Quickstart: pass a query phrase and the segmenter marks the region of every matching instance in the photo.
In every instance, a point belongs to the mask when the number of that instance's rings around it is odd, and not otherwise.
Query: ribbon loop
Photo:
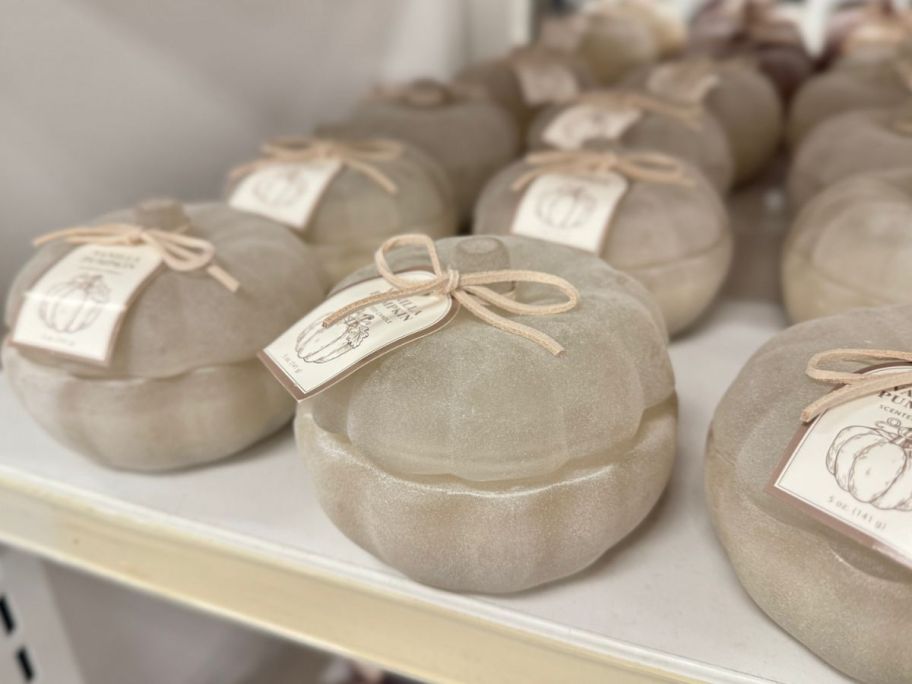
[[[514,181],[511,187],[514,191],[520,191],[540,176],[560,173],[597,176],[617,172],[630,179],[666,184],[693,185],[693,180],[686,168],[679,160],[663,154],[650,152],[633,152],[623,153],[611,151],[583,150],[557,150],[534,153],[527,156],[525,161],[532,167]]]
[[[811,403],[802,411],[801,418],[802,422],[809,422],[824,412],[853,400],[905,385],[912,385],[912,366],[909,370],[878,374],[863,373],[856,371],[830,370],[824,367],[831,363],[868,363],[880,361],[894,361],[912,363],[912,352],[874,349],[835,349],[817,353],[809,360],[806,371],[808,377],[821,382],[841,386]]]
[[[71,244],[119,245],[129,246],[147,245],[158,251],[164,264],[170,269],[180,272],[187,272],[206,268],[206,272],[232,293],[239,289],[239,282],[222,268],[213,263],[216,250],[210,241],[184,234],[187,225],[173,232],[126,223],[109,223],[95,226],[77,226],[56,231],[40,236],[32,242],[36,247],[57,240],[62,240]]]
[[[438,294],[451,296],[477,318],[502,331],[528,339],[555,355],[561,355],[565,350],[557,341],[539,330],[504,317],[492,311],[487,305],[518,315],[548,316],[570,311],[578,305],[580,298],[578,290],[566,280],[552,274],[522,270],[505,270],[462,273],[452,268],[444,269],[433,240],[426,235],[406,234],[390,238],[375,252],[375,264],[380,275],[393,286],[391,290],[364,298],[351,303],[326,317],[323,322],[323,327],[330,327],[352,313],[375,304],[411,296]],[[393,272],[386,258],[388,252],[399,246],[419,246],[426,250],[435,278],[417,283]],[[565,295],[566,301],[556,304],[543,305],[522,303],[495,292],[486,286],[506,282],[536,283],[551,286]]]
[[[390,194],[396,194],[398,189],[394,181],[375,165],[379,162],[390,161],[402,155],[402,145],[395,141],[384,139],[345,140],[328,138],[291,136],[272,139],[261,146],[262,158],[236,167],[229,174],[230,180],[235,180],[261,169],[280,164],[306,163],[323,160],[334,160],[366,176]]]

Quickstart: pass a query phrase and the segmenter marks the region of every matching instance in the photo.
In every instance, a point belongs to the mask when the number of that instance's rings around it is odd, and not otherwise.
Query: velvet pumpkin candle
[[[59,442],[104,464],[123,469],[154,471],[197,465],[230,456],[280,428],[290,419],[295,407],[255,357],[261,346],[320,301],[324,291],[317,255],[278,224],[234,211],[220,204],[182,206],[169,200],[141,204],[135,210],[110,213],[85,227],[67,231],[40,248],[17,275],[9,293],[5,319],[12,332],[3,346],[3,367],[12,388],[33,418]],[[105,321],[104,307],[116,306],[108,253],[129,259],[150,249],[161,249],[165,261],[132,296],[119,322],[107,363],[93,362],[58,350],[17,343],[30,300],[34,300],[40,335],[64,349],[77,348],[82,338],[96,334]],[[67,282],[44,289],[44,278],[56,264],[85,246],[98,247],[93,275],[80,275]],[[215,263],[236,291],[232,291],[206,272]]]
[[[352,270],[369,262],[374,251],[387,237],[405,231],[423,232],[433,237],[452,236],[458,229],[458,214],[450,182],[441,166],[423,151],[401,141],[373,138],[358,139],[308,138],[278,138],[264,145],[262,158],[236,168],[231,174],[227,194],[229,204],[234,208],[282,222],[315,251],[330,282],[334,283]]]
[[[788,197],[793,208],[798,209],[822,190],[843,179],[857,174],[912,166],[912,107],[905,105],[898,108],[868,109],[847,112],[830,118],[812,130],[801,143],[792,161],[788,175]]]
[[[382,260],[394,273],[428,265],[429,248],[439,261],[437,282],[449,292],[494,303],[470,310],[465,305],[447,326],[380,356],[314,397],[311,406],[300,408],[294,423],[298,446],[308,463],[321,505],[340,530],[365,549],[417,581],[452,590],[497,593],[518,591],[578,572],[631,532],[653,507],[669,478],[675,450],[676,400],[663,327],[657,307],[643,287],[590,254],[519,237],[467,237],[390,251]],[[499,302],[525,314],[504,319],[491,316],[501,284],[511,289]],[[338,291],[378,272],[368,268],[339,283]],[[491,284],[502,269],[516,282],[479,286],[472,277]],[[568,287],[576,291],[575,301],[562,302]]]
[[[647,0],[600,0],[584,5],[581,11],[568,16],[547,20],[542,27],[542,41],[574,52],[589,65],[601,85],[612,85],[618,83],[634,70],[653,63],[679,52],[684,46],[685,27],[678,18],[654,2]]]
[[[912,457],[907,441],[908,392],[882,387],[860,398],[864,413],[847,403],[835,405],[832,412],[819,414],[813,409],[840,399],[841,390],[829,391],[842,384],[853,397],[862,388],[857,370],[887,362],[880,350],[908,350],[912,331],[912,307],[907,305],[854,311],[802,323],[775,336],[753,355],[721,400],[710,427],[706,461],[706,492],[714,526],[742,585],[764,613],[818,656],[856,680],[872,684],[901,684],[912,681],[912,652],[907,648],[909,616],[912,611],[912,570],[874,547],[864,528],[876,532],[878,522],[901,530],[912,506],[912,479],[901,474],[912,469]],[[810,488],[805,504],[781,495],[784,486]],[[783,458],[799,450],[805,457],[783,469]],[[844,515],[850,516],[840,525],[826,524]],[[898,382],[882,375],[887,385]],[[911,382],[906,364],[905,383]]]
[[[798,321],[830,315],[861,307],[873,307],[912,302],[912,277],[908,266],[912,257],[912,166],[898,169],[849,177],[827,188],[807,203],[797,217],[787,237],[782,256],[782,278],[784,302],[791,320]]]
[[[570,245],[593,253],[643,283],[657,301],[671,335],[679,333],[695,322],[714,300],[727,275],[732,255],[732,238],[727,212],[717,194],[698,170],[681,161],[663,155],[634,152],[590,151],[562,152],[556,151],[533,154],[505,169],[492,179],[479,200],[474,231],[479,234],[516,233]]]
[[[629,84],[646,89],[649,93],[676,103],[703,106],[719,123],[725,132],[734,163],[734,182],[739,184],[753,179],[766,167],[778,150],[783,130],[783,108],[775,89],[768,77],[747,58],[721,60],[693,57],[688,59],[668,62],[643,70],[631,77]]]
[[[900,105],[912,95],[912,61],[904,49],[896,58],[868,63],[850,64],[830,70],[814,77],[807,82],[795,99],[790,114],[787,130],[787,141],[794,150],[814,128],[830,118],[852,110],[891,107]]]
[[[783,5],[775,0],[708,0],[694,16],[690,25],[688,53],[720,58],[745,57],[755,62],[775,85],[781,99],[786,103],[790,101],[816,69],[815,61],[806,47],[800,28],[792,17],[781,11]]]

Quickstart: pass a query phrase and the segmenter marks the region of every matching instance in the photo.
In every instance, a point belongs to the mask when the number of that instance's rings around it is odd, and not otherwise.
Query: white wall
[[[0,0],[0,292],[4,292],[15,270],[30,253],[29,238],[44,231],[73,224],[150,195],[167,194],[190,200],[218,196],[226,169],[252,156],[259,141],[272,134],[306,132],[314,123],[341,115],[377,81],[419,75],[446,76],[467,60],[470,53],[492,53],[504,48],[515,31],[513,16],[523,0],[61,0]]]

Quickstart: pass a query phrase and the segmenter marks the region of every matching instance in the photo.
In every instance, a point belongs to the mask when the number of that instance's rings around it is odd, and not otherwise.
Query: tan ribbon
[[[548,316],[567,312],[576,307],[580,300],[579,292],[571,283],[555,275],[535,271],[517,270],[484,271],[462,274],[451,268],[444,269],[432,238],[421,234],[407,234],[393,237],[384,242],[375,254],[375,264],[380,275],[393,286],[391,290],[364,298],[347,305],[324,319],[323,326],[330,327],[354,312],[375,304],[411,296],[440,294],[450,296],[478,318],[499,330],[525,338],[539,345],[554,355],[561,355],[565,349],[551,337],[534,328],[524,325],[493,312],[489,306],[517,315]],[[427,251],[436,278],[418,283],[393,273],[385,257],[389,251],[400,246],[419,246]],[[558,304],[538,305],[518,302],[485,286],[495,284],[516,282],[536,283],[554,287],[568,297],[566,301]]]
[[[618,153],[610,151],[584,150],[562,150],[546,151],[527,155],[525,162],[532,167],[516,179],[510,187],[515,191],[522,190],[538,177],[553,174],[562,174],[596,176],[617,172],[630,179],[663,184],[692,185],[693,179],[679,160],[663,154],[650,152],[640,152]]]
[[[402,146],[395,141],[383,139],[346,140],[312,137],[284,137],[269,141],[261,147],[263,158],[238,166],[230,172],[229,179],[235,180],[261,169],[278,164],[303,163],[324,160],[335,160],[352,169],[365,175],[390,194],[395,194],[398,190],[394,181],[376,166],[377,163],[397,159],[402,153]]]
[[[701,128],[705,110],[699,105],[689,105],[671,102],[645,93],[626,91],[591,91],[582,94],[574,101],[577,103],[608,107],[628,107],[677,119],[692,129],[697,130]]]
[[[879,361],[887,362],[894,361],[912,363],[912,352],[875,349],[834,349],[815,354],[808,362],[806,373],[810,378],[822,382],[841,386],[811,403],[802,411],[801,418],[802,422],[809,422],[824,412],[853,400],[905,385],[912,385],[912,366],[910,370],[878,374],[867,374],[855,371],[827,370],[824,366],[831,363],[861,362],[870,365]]]
[[[168,231],[125,223],[111,223],[94,226],[80,226],[63,229],[42,235],[32,241],[36,247],[60,239],[72,244],[87,244],[119,246],[130,246],[147,245],[158,251],[164,264],[171,269],[180,272],[188,272],[205,268],[207,273],[231,292],[236,292],[239,287],[238,281],[223,269],[213,263],[215,256],[215,247],[207,240],[190,236],[179,231]]]

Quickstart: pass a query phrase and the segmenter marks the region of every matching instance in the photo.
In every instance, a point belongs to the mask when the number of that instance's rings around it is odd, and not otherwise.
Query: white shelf
[[[417,585],[381,564],[341,535],[319,509],[307,472],[288,431],[233,460],[216,467],[171,475],[145,476],[108,471],[58,446],[40,431],[14,399],[6,383],[0,383],[0,410],[3,439],[0,448],[0,539],[72,565],[299,640],[368,659],[397,670],[435,680],[572,681],[641,680],[776,681],[840,681],[840,677],[767,619],[743,592],[715,538],[703,502],[702,463],[705,432],[717,401],[749,355],[783,324],[779,307],[759,301],[724,302],[696,332],[672,345],[681,405],[680,451],[672,483],[653,515],[627,540],[579,576],[507,598],[456,595]]]

